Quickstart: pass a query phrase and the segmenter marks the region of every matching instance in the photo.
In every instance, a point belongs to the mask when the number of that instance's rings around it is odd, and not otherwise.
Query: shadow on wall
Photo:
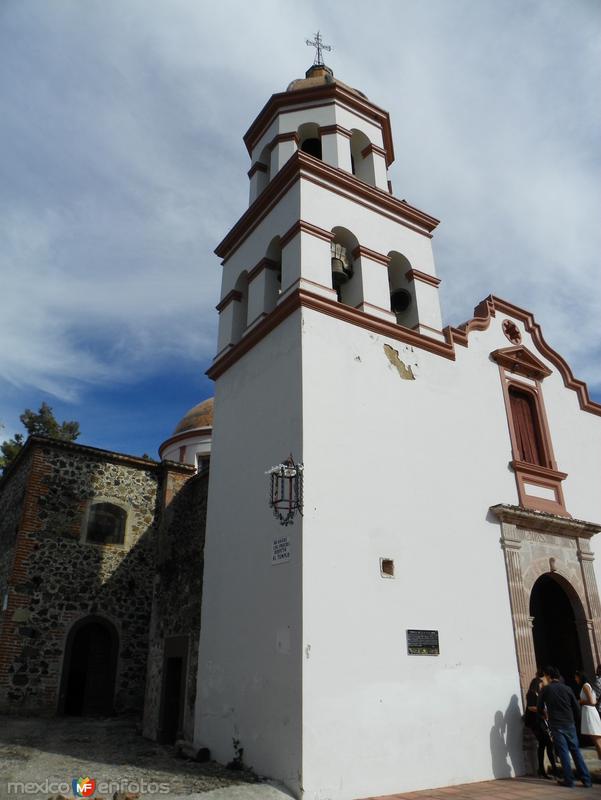
[[[493,774],[496,779],[508,778],[516,775],[520,775],[524,773],[522,740],[523,736],[523,727],[522,716],[517,696],[513,694],[505,713],[499,710],[495,713],[494,722],[490,732],[490,744]]]

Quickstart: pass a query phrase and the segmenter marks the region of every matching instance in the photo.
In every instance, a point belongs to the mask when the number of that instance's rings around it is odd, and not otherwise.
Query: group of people
[[[545,768],[545,751],[549,759],[552,775],[556,777],[560,785],[570,787],[574,785],[574,775],[570,761],[570,753],[576,768],[576,775],[587,788],[592,785],[591,776],[580,751],[578,737],[578,723],[582,737],[587,737],[594,742],[598,756],[601,760],[601,664],[598,664],[594,681],[589,680],[583,672],[577,670],[573,679],[580,690],[578,701],[572,689],[566,685],[558,669],[552,666],[546,667],[531,681],[526,700],[527,709],[523,720],[538,740],[538,776],[551,779]],[[561,775],[557,765],[557,757],[561,764]]]

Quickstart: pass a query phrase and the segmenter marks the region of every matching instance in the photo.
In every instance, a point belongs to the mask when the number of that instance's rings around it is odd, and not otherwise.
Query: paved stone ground
[[[54,718],[49,719],[9,717],[0,715],[0,800],[47,800],[51,795],[60,793],[59,784],[69,784],[61,792],[71,797],[70,781],[76,777],[91,777],[97,781],[118,784],[105,793],[97,792],[95,796],[110,800],[116,788],[136,791],[143,778],[148,789],[141,793],[147,797],[156,796],[157,800],[260,800],[290,800],[290,795],[281,787],[258,781],[254,775],[228,770],[214,763],[202,764],[176,757],[175,748],[148,741],[139,734],[137,718],[128,717],[103,719]],[[561,800],[585,798],[596,800],[601,797],[601,788],[596,784],[593,789],[576,788],[568,789],[557,787],[554,782],[531,778],[510,779],[387,796],[386,800],[511,800]],[[39,784],[46,781],[55,783],[53,787],[38,787],[25,793],[11,789],[8,784],[14,782]],[[165,785],[166,789],[163,793],[148,790],[149,783]]]
[[[533,778],[519,778],[515,779],[506,779],[480,783],[476,783],[419,792],[398,794],[387,796],[385,800],[570,800],[597,800],[601,795],[599,786],[595,785],[591,788],[586,789],[579,784],[572,789],[558,786],[555,782]],[[369,798],[369,800],[384,800],[384,798]]]
[[[143,778],[146,783],[164,784],[168,788],[166,793],[146,792],[142,794],[156,794],[157,800],[202,795],[203,800],[235,800],[243,797],[249,800],[286,798],[285,794],[273,787],[258,783],[253,775],[228,770],[214,763],[202,764],[176,757],[174,748],[144,739],[138,732],[138,720],[134,717],[104,719],[62,718],[46,719],[0,715],[0,798],[42,800],[60,792],[56,785],[50,790],[15,791],[8,783],[39,783],[44,781],[69,785],[68,796],[72,797],[71,780],[76,777],[91,777],[98,782],[116,782],[125,789],[135,787]],[[111,798],[116,788],[112,788],[102,796]]]

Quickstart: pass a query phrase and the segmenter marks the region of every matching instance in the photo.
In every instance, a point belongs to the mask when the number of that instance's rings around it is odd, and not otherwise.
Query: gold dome
[[[361,97],[366,97],[363,93],[335,78],[332,70],[323,64],[313,65],[308,69],[304,78],[294,80],[288,86],[286,91],[288,92],[311,88],[318,86],[336,84]]]
[[[180,421],[176,427],[173,435],[197,428],[212,427],[213,421],[213,414],[214,398],[209,398],[190,409]]]

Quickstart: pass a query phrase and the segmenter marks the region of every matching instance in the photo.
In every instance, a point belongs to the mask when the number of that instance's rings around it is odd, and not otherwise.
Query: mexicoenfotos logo
[[[80,797],[87,798],[92,796],[96,788],[96,781],[88,777],[81,777],[72,779],[72,788],[74,797]]]

